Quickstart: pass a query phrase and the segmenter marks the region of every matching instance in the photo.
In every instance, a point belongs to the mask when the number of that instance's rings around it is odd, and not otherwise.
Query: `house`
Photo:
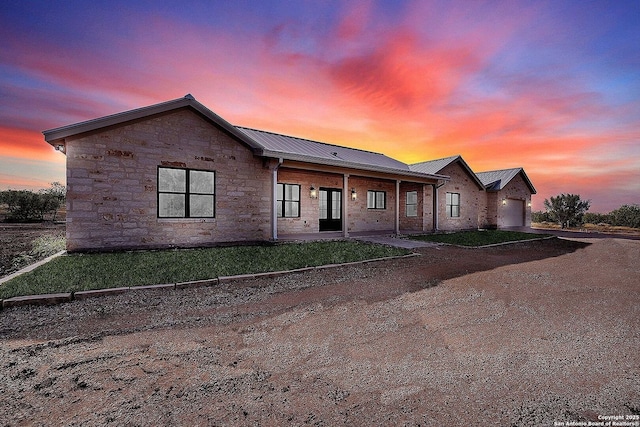
[[[531,226],[531,195],[536,194],[536,190],[522,167],[509,169],[481,172],[476,174],[485,187],[487,194],[487,216],[492,224],[499,228],[519,226]]]
[[[182,98],[50,130],[44,131],[45,140],[67,156],[67,250],[74,251],[210,246],[231,242],[273,241],[304,235],[345,236],[370,233],[422,233],[437,230],[441,223],[446,229],[477,228],[472,221],[472,211],[482,211],[482,196],[471,194],[485,192],[482,185],[459,156],[437,171],[426,166],[408,165],[382,154],[234,126],[188,95]],[[447,210],[465,216],[457,219],[446,217]]]

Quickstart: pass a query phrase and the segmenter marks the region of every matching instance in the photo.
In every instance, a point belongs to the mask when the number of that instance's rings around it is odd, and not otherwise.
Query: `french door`
[[[342,231],[342,220],[341,216],[342,212],[342,189],[323,188],[319,188],[319,231]]]

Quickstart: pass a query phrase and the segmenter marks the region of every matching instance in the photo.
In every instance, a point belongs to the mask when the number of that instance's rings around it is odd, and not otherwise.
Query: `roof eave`
[[[365,171],[385,173],[395,175],[399,175],[418,178],[449,181],[451,178],[445,175],[433,174],[427,174],[405,170],[381,167],[379,166],[371,166],[339,160],[324,159],[315,157],[282,152],[267,150],[263,150],[262,155],[265,157],[277,158],[285,160],[297,161],[314,164],[347,168]]]

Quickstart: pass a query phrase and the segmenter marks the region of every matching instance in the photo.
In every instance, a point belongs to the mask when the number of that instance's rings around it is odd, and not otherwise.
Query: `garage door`
[[[506,205],[503,206],[502,224],[499,224],[499,226],[505,227],[524,226],[524,201],[520,200],[510,199],[506,199]]]

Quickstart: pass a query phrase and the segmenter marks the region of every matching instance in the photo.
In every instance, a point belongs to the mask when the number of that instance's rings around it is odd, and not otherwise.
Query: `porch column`
[[[398,235],[400,234],[400,180],[396,180],[396,185],[395,192],[396,196],[395,203],[395,234]]]
[[[429,184],[422,184],[422,198],[421,202],[422,212],[422,232],[426,232],[427,230],[426,212],[427,202],[426,189],[428,185]]]
[[[434,195],[433,196],[433,231],[438,231],[438,184],[433,184]]]
[[[348,224],[348,201],[350,198],[349,184],[348,183],[349,174],[343,174],[343,181],[342,204],[342,223],[343,237],[349,237]]]

